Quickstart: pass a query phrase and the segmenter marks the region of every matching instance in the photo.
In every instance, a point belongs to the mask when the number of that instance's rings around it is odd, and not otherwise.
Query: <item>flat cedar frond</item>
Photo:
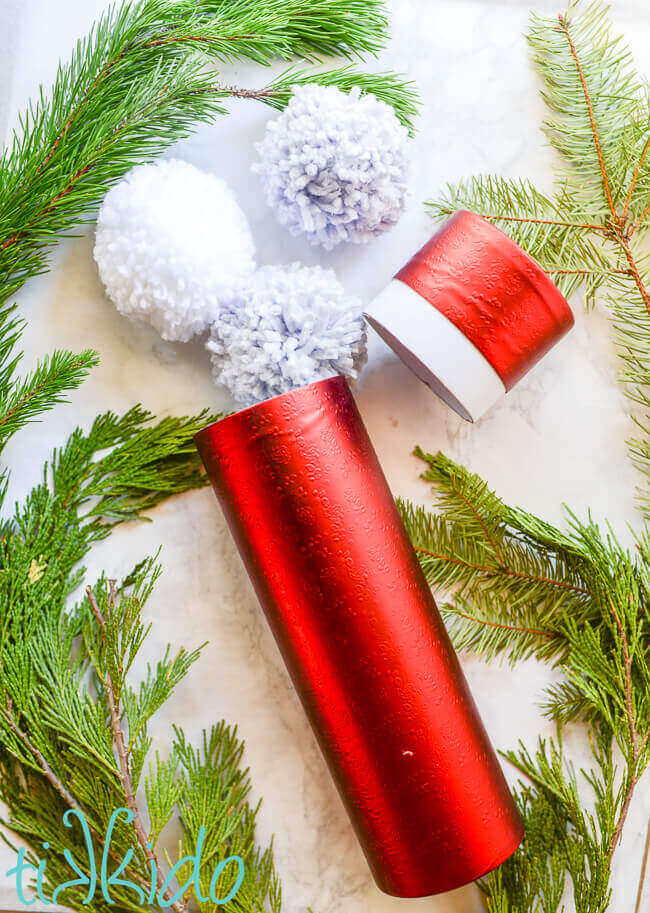
[[[582,288],[589,306],[599,299],[609,308],[621,362],[621,380],[639,431],[628,443],[632,460],[644,476],[638,500],[646,518],[650,515],[650,261],[642,243],[650,218],[650,96],[647,83],[636,71],[628,46],[611,28],[607,4],[577,0],[556,18],[532,16],[528,39],[532,60],[541,78],[541,92],[549,112],[544,125],[546,137],[560,155],[555,192],[543,194],[527,181],[508,180],[490,175],[467,179],[446,189],[438,201],[428,204],[435,219],[445,217],[459,207],[480,213],[503,230],[535,258],[567,296]]]
[[[179,809],[183,835],[182,850],[183,855],[195,853],[203,829],[209,830],[203,839],[202,858],[207,862],[202,878],[202,891],[206,896],[210,872],[233,853],[233,846],[239,846],[238,853],[243,862],[243,878],[237,894],[238,906],[246,910],[268,910],[272,913],[279,913],[281,906],[281,893],[270,846],[262,851],[256,844],[254,827],[257,808],[248,803],[250,784],[248,771],[241,767],[243,747],[235,729],[222,722],[203,733],[201,748],[196,749],[188,743],[183,730],[177,727],[174,749],[178,765],[178,781],[180,785]],[[218,880],[218,897],[227,896],[238,873],[236,867],[227,866]],[[199,908],[206,913],[214,908],[213,903],[199,903]]]
[[[611,761],[611,751],[601,745],[600,733],[593,731],[596,770],[589,773],[581,770],[580,779],[563,755],[561,743],[540,740],[533,755],[521,744],[518,751],[505,753],[505,757],[527,778],[516,794],[526,829],[523,844],[505,864],[481,882],[488,913],[563,913],[564,888],[570,882],[576,910],[585,913],[605,913],[612,897],[609,883],[611,871],[609,846],[600,827],[605,827],[610,835],[615,826],[614,768]],[[585,810],[595,802],[596,816]]]
[[[51,467],[45,467],[43,482],[32,490],[23,504],[17,506],[13,518],[7,520],[0,548],[0,627],[5,637],[20,642],[34,632],[51,612],[58,613],[60,604],[79,583],[78,564],[96,540],[106,537],[118,523],[139,518],[163,499],[205,484],[198,454],[192,444],[192,436],[214,417],[205,412],[193,418],[166,418],[154,424],[146,411],[136,407],[119,417],[110,412],[98,416],[88,434],[77,428],[64,448],[55,452]]]
[[[544,692],[542,710],[559,725],[579,721],[588,726],[594,764],[577,774],[563,756],[561,740],[541,742],[533,755],[524,748],[504,755],[526,779],[516,795],[527,828],[523,845],[509,861],[481,882],[488,913],[562,913],[565,888],[571,885],[576,913],[605,913],[610,904],[611,860],[618,845],[637,784],[650,764],[650,534],[645,532],[632,552],[622,547],[609,527],[603,530],[589,517],[584,522],[569,512],[566,532],[531,514],[503,503],[481,478],[441,454],[435,456],[416,450],[426,467],[421,477],[433,486],[436,513],[402,502],[397,503],[428,581],[449,598],[440,608],[457,648],[491,659],[505,656],[512,664],[531,657],[556,666],[563,678]],[[623,763],[613,763],[612,744],[616,743]]]
[[[137,798],[138,780],[151,741],[147,734],[149,721],[183,679],[199,652],[180,649],[173,658],[168,650],[154,669],[148,668],[141,683],[132,682],[133,664],[150,628],[141,618],[159,569],[150,559],[134,575],[133,587],[118,591],[114,583],[101,578],[75,613],[66,614],[64,602],[23,644],[4,645],[0,738],[0,798],[10,806],[6,826],[33,847],[32,860],[42,851],[42,840],[49,842],[43,888],[45,896],[73,908],[108,911],[117,903],[120,909],[171,908],[177,913],[187,913],[189,897],[174,894],[185,880],[183,864],[168,885],[158,849],[159,835],[173,816],[181,815],[183,838],[193,852],[200,852],[202,885],[207,897],[211,878],[219,862],[236,855],[244,861],[246,873],[241,895],[237,893],[239,908],[274,913],[280,910],[280,892],[270,847],[259,849],[255,834],[257,808],[248,804],[249,774],[241,767],[243,746],[235,731],[221,722],[203,736],[203,750],[195,750],[178,729],[167,761],[157,755],[144,784],[149,819],[144,817]],[[109,899],[96,889],[89,900],[83,883],[58,888],[70,879],[72,859],[79,875],[90,876],[92,861],[98,872],[105,848],[113,866],[125,860],[120,881],[111,885]],[[217,887],[226,895],[238,871],[224,872]],[[93,842],[94,863],[82,831],[81,814]],[[154,885],[158,897],[150,900],[152,870],[159,873]],[[94,670],[93,688],[88,686],[87,665]],[[84,637],[78,637],[80,620]],[[88,661],[78,662],[78,653]]]

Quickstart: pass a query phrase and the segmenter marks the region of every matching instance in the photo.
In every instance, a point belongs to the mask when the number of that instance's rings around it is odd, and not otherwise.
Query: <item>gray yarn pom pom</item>
[[[289,267],[275,266],[263,267],[242,284],[236,299],[223,308],[212,327],[210,339],[206,346],[211,354],[215,381],[228,387],[235,399],[245,405],[250,405],[321,379],[339,374],[355,377],[365,358],[365,329],[360,301],[347,296],[331,270],[294,264]]]
[[[357,88],[347,94],[334,87],[311,84],[297,88],[284,112],[269,123],[264,138],[256,147],[261,160],[252,169],[261,175],[265,197],[281,223],[294,234],[304,233],[311,243],[330,249],[341,241],[364,242],[378,235],[397,222],[405,206],[406,192],[408,132],[400,123],[391,107],[371,94],[361,95]]]

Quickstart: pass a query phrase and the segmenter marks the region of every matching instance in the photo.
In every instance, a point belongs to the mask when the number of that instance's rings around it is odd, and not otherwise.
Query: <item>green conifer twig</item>
[[[650,479],[650,263],[640,240],[650,224],[650,93],[647,82],[637,74],[628,47],[611,29],[607,5],[599,1],[573,0],[565,13],[551,19],[532,15],[528,38],[532,59],[542,81],[541,93],[549,113],[544,128],[547,139],[559,155],[559,174],[553,195],[543,194],[527,181],[508,180],[490,175],[473,178],[449,187],[439,200],[428,204],[435,219],[445,217],[459,208],[470,208],[499,226],[537,260],[567,296],[583,287],[589,305],[601,298],[609,309],[622,365],[621,378],[639,433],[629,441],[630,456],[643,474]],[[646,516],[650,516],[650,489],[646,478],[639,490],[639,503]]]
[[[603,533],[589,517],[585,523],[570,513],[567,533],[524,511],[507,505],[481,479],[441,454],[433,456],[418,448],[415,453],[426,465],[422,478],[432,485],[436,498],[436,513],[399,501],[398,505],[428,581],[450,599],[441,608],[457,647],[491,659],[501,656],[514,664],[530,656],[557,666],[563,678],[543,694],[543,711],[558,724],[558,739],[540,741],[532,754],[523,744],[504,755],[525,778],[515,793],[527,829],[524,843],[511,860],[481,882],[488,913],[560,913],[566,886],[572,887],[576,913],[605,913],[611,901],[611,865],[640,779],[650,765],[650,551],[647,536],[638,540],[633,554],[620,546],[610,529]],[[560,731],[567,722],[582,722],[588,730],[594,765],[576,773],[565,754]],[[612,758],[615,743],[623,759],[620,768]]]

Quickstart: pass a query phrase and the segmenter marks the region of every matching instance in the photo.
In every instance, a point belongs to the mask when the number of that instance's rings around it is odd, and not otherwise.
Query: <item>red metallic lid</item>
[[[510,238],[486,219],[471,212],[460,210],[452,216],[394,277],[407,285],[444,315],[484,356],[499,376],[507,391],[548,352],[573,327],[574,319],[569,305],[542,268]]]

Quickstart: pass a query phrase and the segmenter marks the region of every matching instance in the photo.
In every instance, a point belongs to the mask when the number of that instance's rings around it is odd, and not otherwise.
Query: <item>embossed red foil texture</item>
[[[232,415],[200,431],[196,443],[253,584],[379,887],[388,893],[408,898],[449,891],[491,870],[512,854],[522,839],[521,821],[435,604],[346,381],[338,376],[306,386]]]
[[[485,357],[500,377],[506,389],[510,390],[574,325],[574,317],[565,299],[539,264],[498,228],[487,220],[469,211],[459,209],[395,276],[435,307],[462,332]]]

